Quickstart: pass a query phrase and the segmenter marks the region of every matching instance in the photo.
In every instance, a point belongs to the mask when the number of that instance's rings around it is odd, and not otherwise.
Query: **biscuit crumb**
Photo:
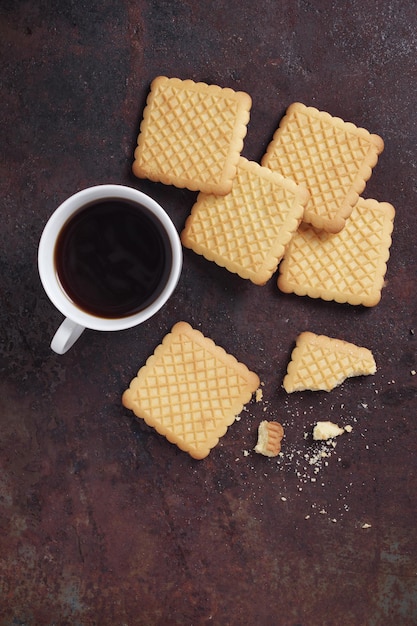
[[[329,421],[325,421],[321,422],[317,422],[313,430],[313,439],[316,441],[326,441],[334,438],[344,433],[345,429],[340,427],[333,423]]]
[[[368,523],[364,523],[361,527],[363,529],[368,529],[372,527],[372,525]]]
[[[256,391],[256,393],[255,398],[256,402],[260,402],[263,398],[263,390],[259,388]]]

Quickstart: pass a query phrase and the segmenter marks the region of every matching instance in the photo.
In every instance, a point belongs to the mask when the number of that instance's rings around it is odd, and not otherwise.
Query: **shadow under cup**
[[[82,330],[86,328],[98,330],[121,330],[141,323],[156,313],[170,297],[178,281],[182,266],[182,250],[178,232],[166,212],[150,197],[132,188],[116,185],[103,185],[83,190],[67,199],[53,214],[46,225],[39,244],[38,259],[39,274],[46,293],[58,310]]]

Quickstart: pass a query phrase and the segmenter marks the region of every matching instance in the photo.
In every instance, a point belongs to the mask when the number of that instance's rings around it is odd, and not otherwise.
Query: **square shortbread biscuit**
[[[204,83],[159,76],[153,80],[141,123],[132,169],[136,176],[180,187],[222,195],[230,192],[236,172],[237,163],[243,146],[243,140],[246,135],[252,99],[247,93]]]
[[[231,192],[225,196],[200,193],[183,230],[181,236],[182,244],[232,272],[259,285],[264,284],[276,270],[287,245],[300,223],[309,195],[305,188],[256,163],[240,157],[236,175]]]
[[[285,177],[293,178],[295,182],[305,184],[310,192],[311,198],[304,215],[304,221],[320,229],[335,233],[342,230],[368,180],[384,146],[383,140],[377,134],[371,134],[365,129],[324,112],[297,102],[289,106],[262,160],[263,165],[281,173]]]
[[[376,363],[370,350],[345,341],[306,331],[299,335],[284,377],[283,386],[288,393],[307,390],[314,391],[330,391],[349,377],[374,374],[376,370]]]
[[[344,229],[338,233],[333,234],[318,230],[303,222],[288,246],[283,260],[279,268],[278,286],[281,291],[355,305],[374,306],[380,301],[391,241],[395,211],[391,204],[370,199],[359,199]]]
[[[131,410],[159,433],[196,459],[205,458],[226,432],[260,384],[259,377],[221,347],[185,322],[178,322],[166,336],[132,381],[122,397],[123,405]]]

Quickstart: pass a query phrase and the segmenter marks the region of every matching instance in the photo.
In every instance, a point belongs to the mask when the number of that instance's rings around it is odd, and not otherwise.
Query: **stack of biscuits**
[[[181,236],[183,245],[259,286],[265,284],[279,267],[278,287],[284,292],[358,305],[375,306],[380,300],[389,252],[395,211],[391,204],[360,196],[385,145],[379,136],[323,111],[296,102],[289,106],[259,164],[241,156],[252,104],[251,97],[246,93],[203,83],[159,76],[152,82],[140,129],[133,167],[135,176],[200,191]]]

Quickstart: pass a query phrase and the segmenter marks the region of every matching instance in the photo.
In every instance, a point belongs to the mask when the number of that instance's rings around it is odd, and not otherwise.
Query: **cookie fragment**
[[[313,439],[316,441],[326,441],[334,438],[344,433],[347,429],[342,428],[330,421],[320,421],[316,423],[313,429]]]
[[[259,386],[260,381],[258,376],[212,340],[185,322],[178,322],[166,336],[138,373],[122,396],[123,405],[131,410],[159,433],[196,459],[203,459],[218,442],[233,422]]]
[[[136,176],[180,187],[223,195],[230,192],[240,154],[243,147],[243,140],[246,135],[252,101],[247,93],[204,83],[159,76],[153,80],[144,111],[134,155],[133,172]]]
[[[295,182],[305,184],[310,192],[311,198],[304,215],[304,221],[319,229],[334,233],[342,230],[368,180],[384,146],[382,138],[360,127],[312,107],[296,102],[289,106],[267,149],[262,161],[263,165],[281,173],[285,177],[293,178]]]
[[[374,374],[376,370],[376,363],[370,350],[345,341],[306,331],[298,336],[283,382],[284,389],[289,393],[306,390],[317,391],[330,391],[349,377]]]
[[[258,453],[270,457],[274,457],[278,455],[281,449],[281,442],[284,435],[284,429],[280,423],[271,421],[264,420],[259,424],[258,431],[258,440],[254,450]]]
[[[282,292],[291,293],[356,305],[371,307],[375,306],[380,302],[389,255],[395,210],[391,204],[370,199],[359,199],[344,229],[336,234],[330,234],[303,223],[290,241],[279,269],[278,286]]]
[[[306,189],[258,164],[241,157],[238,162],[237,173],[231,192],[224,196],[200,193],[183,230],[181,236],[182,244],[232,272],[259,285],[265,284],[275,271],[284,254],[286,246],[299,226],[309,195]]]

